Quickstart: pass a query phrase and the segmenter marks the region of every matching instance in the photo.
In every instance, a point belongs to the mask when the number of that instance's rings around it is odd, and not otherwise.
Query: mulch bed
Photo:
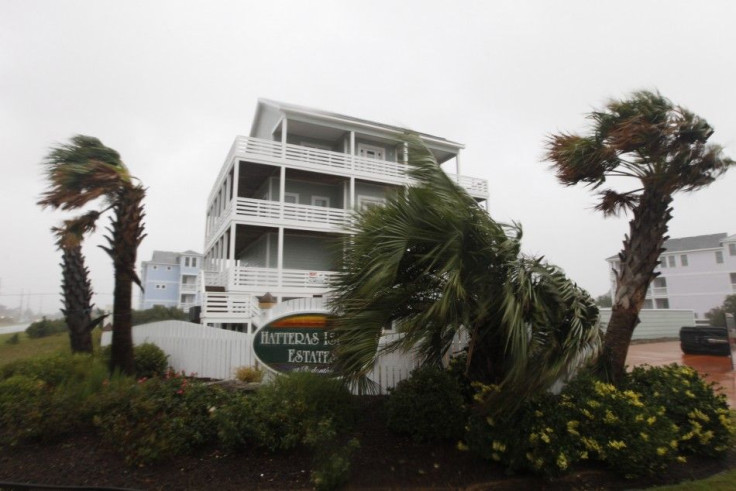
[[[11,489],[1,483],[32,483],[45,485],[108,488],[175,490],[190,489],[213,489],[218,491],[252,489],[307,489],[311,487],[309,479],[311,456],[306,450],[275,454],[253,449],[235,454],[227,454],[215,447],[202,449],[197,455],[178,457],[169,461],[142,467],[128,467],[117,453],[91,433],[82,433],[53,444],[30,444],[0,449],[0,489]],[[513,490],[524,489],[569,490],[630,489],[702,478],[736,466],[736,455],[733,451],[723,460],[690,459],[687,464],[674,466],[667,474],[635,481],[621,479],[604,468],[582,467],[561,478],[551,481],[527,475],[508,476],[502,468],[474,458],[472,454],[457,450],[455,444],[418,444],[407,438],[392,434],[386,429],[382,398],[374,397],[361,399],[358,425],[354,433],[362,445],[353,455],[349,489],[475,489]]]

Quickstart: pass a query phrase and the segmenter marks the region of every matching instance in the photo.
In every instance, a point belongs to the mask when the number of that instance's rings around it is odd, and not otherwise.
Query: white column
[[[355,177],[351,176],[350,179],[350,189],[349,193],[350,197],[350,210],[354,210],[356,205],[355,186]]]
[[[286,156],[287,132],[288,130],[288,122],[286,117],[284,117],[282,121],[282,133],[281,137],[282,149],[282,158],[285,158]]]
[[[277,266],[278,282],[278,286],[281,287],[282,285],[283,265],[284,245],[284,228],[279,226],[278,233],[277,256]]]
[[[351,168],[355,169],[354,168],[354,159],[356,150],[355,141],[355,133],[354,131],[350,131],[350,153],[352,157],[351,158]]]
[[[236,234],[236,224],[232,223],[230,227],[229,238],[230,239],[229,244],[229,255],[228,259],[232,259],[232,264],[234,267],[236,257],[235,256]]]
[[[456,156],[456,173],[458,177],[458,184],[459,182],[461,173],[460,164],[460,150],[458,150]]]
[[[233,199],[236,200],[238,196],[239,175],[239,171],[240,163],[237,159],[234,163],[233,178],[233,192],[232,190],[233,195]]]
[[[281,166],[280,171],[279,191],[280,211],[280,218],[283,219],[284,217],[284,213],[285,191],[285,172],[286,170],[284,166]]]

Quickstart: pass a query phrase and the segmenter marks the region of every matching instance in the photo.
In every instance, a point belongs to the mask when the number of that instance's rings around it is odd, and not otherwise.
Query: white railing
[[[268,323],[272,320],[290,315],[304,313],[323,313],[327,315],[328,311],[325,298],[306,297],[287,301],[277,304],[271,308],[266,310],[262,310],[259,317],[253,319],[253,323],[258,327],[262,326]]]
[[[276,287],[299,288],[327,288],[331,280],[337,273],[330,271],[315,271],[283,269],[279,275],[279,269],[271,268],[265,268],[237,266],[228,269],[228,286],[234,289],[241,287]]]
[[[332,229],[343,229],[349,225],[351,213],[347,210],[335,208],[284,203],[283,208],[280,202],[258,199],[238,198],[236,202],[236,215],[245,216],[271,224],[277,220],[288,220],[300,223],[307,223],[312,226],[322,225]]]
[[[239,158],[280,164],[285,162],[296,168],[320,171],[328,170],[333,173],[366,178],[399,184],[408,184],[407,167],[403,162],[394,162],[378,159],[373,159],[320,149],[291,144],[284,145],[280,142],[238,135],[233,143],[207,202],[211,203],[234,158]],[[463,187],[474,197],[488,199],[488,188],[486,180],[465,176],[451,176],[453,180]]]
[[[258,308],[257,301],[251,294],[235,292],[204,292],[203,296],[201,318],[214,317],[221,319],[231,319],[240,322],[244,322],[248,321],[255,315],[261,311]]]
[[[196,293],[197,289],[197,284],[195,283],[183,283],[181,284],[180,285],[180,293]]]
[[[197,305],[195,302],[184,302],[179,304],[179,309],[183,310],[185,312],[189,312],[189,309]]]

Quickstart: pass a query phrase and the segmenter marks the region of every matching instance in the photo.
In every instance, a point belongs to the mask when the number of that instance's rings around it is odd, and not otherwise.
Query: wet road
[[[664,342],[630,345],[626,365],[633,366],[645,364],[658,366],[676,363],[689,366],[695,369],[708,380],[715,382],[721,386],[728,399],[729,404],[732,408],[736,407],[736,372],[732,369],[730,356],[687,355],[682,353],[679,341]]]

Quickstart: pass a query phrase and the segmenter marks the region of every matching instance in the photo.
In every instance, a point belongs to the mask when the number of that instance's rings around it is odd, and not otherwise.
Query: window
[[[171,270],[171,266],[167,266],[166,268],[167,270]]]
[[[197,266],[197,258],[193,258],[195,257],[191,258],[191,266],[194,268],[198,267]]]
[[[285,192],[284,195],[284,201],[285,203],[298,204],[299,202],[299,194],[297,193]]]
[[[660,260],[660,267],[662,268],[666,268],[667,266],[667,262],[665,257],[661,257]]]
[[[330,205],[330,201],[329,197],[316,196],[312,196],[311,201],[312,206],[327,207],[331,206]]]
[[[729,246],[729,255],[734,256],[736,256],[736,243],[730,243]]]
[[[381,147],[360,143],[362,144],[358,144],[358,155],[362,157],[373,159],[385,160],[385,149]]]
[[[668,299],[664,298],[665,299],[655,299],[655,305],[656,309],[669,309],[669,304]]]
[[[736,273],[730,273],[730,280],[732,287],[733,291],[736,291]]]
[[[723,253],[722,251],[716,251],[715,254],[715,259],[717,264],[721,264],[724,262]]]
[[[361,211],[374,206],[381,206],[385,204],[385,200],[381,198],[368,196],[363,196],[359,195],[357,198],[357,202],[358,208]]]
[[[152,268],[153,270],[157,270],[158,269],[157,265],[153,265]]]
[[[657,288],[666,288],[667,285],[666,278],[662,277],[658,277],[654,279],[654,287]]]
[[[645,309],[652,309],[653,307],[653,303],[651,299],[646,299],[643,304],[642,308]]]
[[[189,267],[190,265],[190,259],[189,257],[185,257],[185,267]]]
[[[684,267],[688,266],[688,256],[686,255],[682,255],[680,256],[681,264]]]
[[[668,266],[671,267],[675,267],[676,265],[675,260],[675,256],[671,256],[673,255],[669,256],[668,257]]]

